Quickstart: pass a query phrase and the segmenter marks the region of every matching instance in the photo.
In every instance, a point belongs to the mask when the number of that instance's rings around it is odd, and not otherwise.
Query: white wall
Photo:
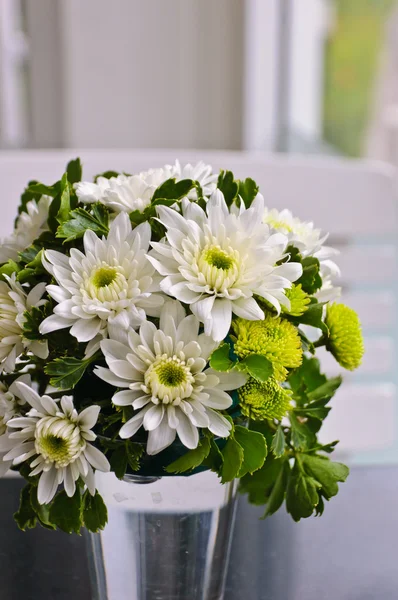
[[[243,0],[112,0],[58,0],[62,27],[63,83],[65,116],[64,146],[99,147],[160,147],[239,148],[241,144],[243,11]]]

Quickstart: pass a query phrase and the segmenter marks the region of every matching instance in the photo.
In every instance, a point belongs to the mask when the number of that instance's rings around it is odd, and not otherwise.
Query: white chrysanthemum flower
[[[218,174],[213,174],[212,167],[201,161],[195,165],[187,164],[182,167],[177,159],[174,168],[177,181],[186,179],[190,179],[196,181],[200,184],[204,196],[209,198],[215,190],[217,185]],[[188,197],[191,199],[197,199],[197,194],[195,189],[189,192]]]
[[[193,179],[201,185],[204,196],[210,196],[215,189],[218,176],[212,173],[212,167],[201,162],[194,165],[188,164],[182,167],[177,159],[175,164],[140,172],[138,175],[126,175],[122,174],[110,178],[98,177],[95,183],[87,182],[80,182],[75,184],[76,194],[81,202],[86,203],[101,202],[116,212],[126,211],[131,212],[137,210],[141,212],[149,205],[157,188],[170,178],[174,178],[178,181],[185,179]],[[188,195],[192,200],[197,197],[196,190],[191,190]]]
[[[106,472],[110,470],[110,465],[104,454],[90,443],[96,439],[96,435],[92,430],[97,421],[100,407],[96,405],[86,408],[79,415],[74,406],[72,396],[63,396],[58,404],[49,396],[40,397],[33,389],[24,383],[18,381],[16,385],[22,398],[32,407],[25,416],[13,418],[7,422],[8,429],[14,431],[4,440],[0,439],[0,451],[8,450],[4,456],[5,461],[12,460],[14,467],[34,457],[30,465],[32,469],[30,476],[41,474],[38,487],[38,500],[40,504],[47,504],[53,499],[59,485],[63,483],[68,496],[72,498],[76,489],[76,481],[80,478],[85,482],[91,494],[95,495],[94,469]]]
[[[199,322],[194,315],[186,316],[183,308],[179,302],[169,301],[163,307],[160,318],[159,330],[153,323],[147,321],[142,324],[139,333],[129,330],[125,343],[114,340],[105,340],[100,343],[109,368],[97,367],[94,373],[110,384],[123,389],[113,395],[112,402],[118,406],[131,406],[139,412],[123,425],[120,431],[120,438],[131,438],[142,425],[148,432],[147,454],[156,454],[172,444],[177,434],[185,446],[192,449],[197,447],[199,439],[198,428],[207,428],[217,436],[228,437],[231,427],[230,422],[217,411],[231,407],[232,399],[225,391],[238,388],[246,382],[246,376],[241,373],[219,373],[210,369],[204,370],[210,355],[216,345],[206,334],[198,334]]]
[[[21,212],[17,220],[15,229],[11,236],[2,241],[0,245],[0,264],[11,260],[18,261],[18,253],[26,249],[44,232],[49,230],[47,222],[49,211],[49,207],[53,199],[48,196],[42,196],[38,202],[32,200],[27,203],[25,211]]]
[[[84,203],[90,203],[99,201],[117,213],[122,211],[129,212],[137,210],[141,212],[149,205],[152,197],[157,186],[149,185],[141,175],[127,176],[123,174],[108,179],[101,177],[98,178],[96,183],[82,182],[75,184],[76,193],[80,201]]]
[[[150,225],[146,222],[133,229],[127,213],[121,213],[111,224],[108,236],[101,239],[91,230],[86,231],[83,239],[84,253],[72,247],[69,257],[59,252],[47,250],[42,263],[55,278],[59,285],[48,285],[46,289],[53,299],[59,303],[54,309],[54,313],[40,324],[40,333],[46,334],[52,331],[71,327],[70,332],[80,342],[93,342],[86,351],[91,354],[96,345],[98,336],[105,337],[112,326],[119,326],[123,328],[136,327],[146,318],[146,314],[158,317],[163,300],[162,296],[153,292],[159,291],[158,278],[154,269],[146,257],[151,235]]]
[[[303,273],[300,263],[286,263],[276,266],[283,257],[287,243],[286,236],[279,234],[270,235],[268,226],[262,223],[264,208],[262,195],[258,195],[249,210],[242,207],[230,213],[221,192],[217,189],[206,206],[207,215],[196,203],[182,202],[182,215],[167,207],[158,206],[159,221],[166,227],[166,239],[158,243],[152,243],[154,250],[148,258],[164,278],[160,284],[161,289],[169,295],[189,305],[192,311],[205,326],[205,333],[218,342],[228,335],[233,313],[239,317],[251,320],[259,320],[265,317],[253,295],[258,295],[271,303],[280,312],[281,304],[290,307],[285,291]]]
[[[42,306],[47,301],[42,299],[43,294],[45,291],[45,283],[39,283],[28,294],[20,283],[16,281],[15,272],[11,277],[5,276],[8,282],[0,281],[0,371],[12,372],[15,367],[15,360],[25,351],[30,351],[37,356],[44,359],[48,357],[48,350],[47,341],[35,340],[34,341],[24,338],[23,333],[23,328],[25,320],[25,312],[30,310],[34,307]]]
[[[8,387],[2,382],[0,382],[0,440],[3,440],[2,444],[8,445],[9,430],[7,425],[10,420],[20,414],[21,407],[26,404],[25,400],[21,398],[16,383],[21,381],[31,386],[31,379],[29,374],[23,374]],[[3,459],[7,451],[0,452],[0,477],[6,474],[6,473],[12,465],[12,460],[4,461]]]
[[[275,232],[280,232],[286,235],[288,239],[288,245],[294,245],[301,253],[304,257],[311,256],[318,258],[321,264],[326,262],[338,274],[339,270],[336,264],[328,259],[338,254],[338,250],[323,245],[330,234],[322,235],[321,230],[314,227],[313,222],[304,222],[292,215],[291,211],[285,209],[281,211],[274,209],[271,210],[265,209],[264,216],[264,222],[268,224]]]
[[[110,187],[110,182],[119,178],[117,177],[109,178],[98,176],[95,182],[82,181],[74,184],[75,191],[78,198],[80,202],[87,204],[96,202],[103,201],[104,194],[106,190]],[[120,175],[121,178],[125,178],[127,176]]]

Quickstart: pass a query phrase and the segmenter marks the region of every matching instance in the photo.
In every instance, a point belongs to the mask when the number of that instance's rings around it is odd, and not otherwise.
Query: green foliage
[[[244,202],[246,208],[249,208],[257,195],[259,190],[259,187],[253,179],[247,178],[248,179],[238,181],[238,192]]]
[[[307,257],[301,260],[303,269],[303,273],[300,279],[295,284],[301,284],[303,291],[309,294],[313,294],[321,288],[322,284],[322,279],[320,275],[320,264],[318,259],[314,257]]]
[[[176,182],[175,178],[171,178],[166,180],[163,184],[156,189],[152,198],[151,205],[163,204],[162,200],[172,200],[177,201],[187,196],[190,190],[194,188],[195,186],[194,182],[189,179],[181,180]]]
[[[228,372],[235,366],[236,362],[231,358],[232,354],[231,346],[228,343],[224,342],[215,350],[214,350],[210,357],[209,361],[210,365],[214,370],[222,372]]]
[[[235,439],[243,449],[244,452],[242,465],[238,475],[239,477],[243,477],[248,473],[252,474],[263,466],[265,460],[267,455],[267,444],[263,435],[259,432],[253,431],[241,426],[236,425],[234,433]]]
[[[51,308],[49,303],[39,307],[32,307],[29,311],[25,311],[24,316],[23,330],[23,334],[26,339],[33,340],[43,340],[43,336],[39,333],[39,327],[41,323],[51,312]]]
[[[100,177],[107,179],[115,178],[119,176],[121,174],[118,172],[113,170],[109,170],[95,176],[94,178],[94,182],[97,183],[97,182]]]
[[[66,172],[69,183],[73,184],[81,181],[82,177],[82,167],[81,162],[79,157],[75,159],[70,161],[66,168]]]
[[[107,508],[100,494],[96,491],[93,497],[87,490],[83,497],[83,523],[87,530],[93,533],[97,533],[105,528],[108,521],[108,517]]]
[[[66,390],[73,389],[82,377],[90,363],[94,362],[98,357],[95,355],[87,359],[81,359],[70,357],[57,358],[53,361],[47,364],[45,368],[45,373],[51,377],[50,384],[56,388]]]
[[[274,435],[272,440],[271,449],[275,457],[279,458],[284,455],[286,446],[285,433],[284,435],[283,426],[279,425]]]
[[[109,230],[109,214],[107,208],[103,205],[99,203],[91,205],[90,210],[82,208],[77,208],[69,213],[70,219],[62,223],[58,228],[56,232],[56,237],[59,238],[64,239],[64,243],[73,241],[82,237],[87,229],[94,231],[98,236],[107,235]]]
[[[20,529],[24,531],[27,529],[34,528],[37,523],[37,516],[35,511],[31,503],[31,490],[32,486],[29,484],[22,489],[20,496],[20,503],[18,511],[14,515],[14,519]],[[35,491],[38,488],[34,488]]]
[[[14,273],[18,273],[19,272],[21,268],[19,264],[18,264],[14,261],[10,259],[5,263],[1,266],[0,271],[1,279],[3,280],[7,279],[3,276],[5,275],[9,277]]]
[[[211,439],[207,436],[201,439],[196,449],[191,450],[166,467],[165,470],[169,473],[176,473],[176,474],[192,470],[200,466],[210,453],[211,445]]]
[[[62,178],[61,183],[61,191],[59,203],[59,209],[55,219],[61,224],[68,220],[69,215],[71,208],[71,198],[69,185],[67,173],[65,173]]]
[[[313,477],[307,476],[300,466],[297,459],[288,480],[286,492],[286,508],[295,521],[308,517],[312,515],[318,503],[319,499],[318,492],[321,486]]]
[[[68,497],[65,491],[62,491],[57,494],[50,507],[49,516],[50,522],[63,531],[69,534],[75,533],[80,535],[80,530],[83,525],[82,516],[82,498],[80,489],[78,486],[73,497]]]
[[[277,474],[268,496],[265,513],[264,512],[263,519],[275,513],[282,505],[285,498],[286,491],[291,471],[289,463],[286,459],[278,462],[281,463],[278,465]]]
[[[222,453],[219,447],[215,441],[213,437],[210,437],[210,450],[208,456],[204,460],[202,464],[214,472],[220,474],[222,470],[223,462],[224,458]]]
[[[231,206],[234,201],[237,197],[239,192],[239,188],[238,181],[234,180],[234,176],[232,172],[228,171],[220,170],[217,184],[217,188],[223,193],[227,206]]]
[[[226,483],[238,477],[243,477],[248,473],[252,474],[263,466],[267,453],[267,444],[264,436],[260,432],[249,430],[237,424],[231,432],[226,444],[221,451],[223,458],[223,463],[221,469],[221,473],[222,483]]]
[[[239,370],[243,369],[256,380],[260,382],[265,382],[272,376],[273,372],[273,366],[271,361],[263,355],[259,354],[250,354],[243,359],[239,363]]]
[[[239,476],[239,474],[242,468],[244,457],[244,449],[234,437],[231,433],[225,446],[222,451],[223,457],[223,462],[221,474],[222,479],[222,483],[226,483],[232,481]]]
[[[144,452],[144,446],[130,441],[131,440],[126,440],[123,444],[120,441],[107,443],[105,445],[113,450],[109,456],[109,460],[112,470],[119,479],[123,479],[129,466],[132,471],[138,471],[140,467],[140,460]]]

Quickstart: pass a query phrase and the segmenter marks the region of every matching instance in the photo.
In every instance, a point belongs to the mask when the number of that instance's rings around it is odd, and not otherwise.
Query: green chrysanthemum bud
[[[238,393],[242,414],[254,420],[276,419],[280,420],[284,417],[291,406],[290,402],[292,391],[283,388],[273,377],[271,377],[264,383],[259,382],[254,379],[250,379],[243,387],[239,388]]]
[[[333,355],[341,366],[348,370],[354,370],[360,366],[364,352],[364,345],[360,322],[357,313],[352,309],[343,304],[332,303],[327,309],[325,322],[329,330],[329,337],[327,343],[327,348]]]
[[[302,349],[301,340],[295,326],[285,319],[273,316],[266,313],[265,319],[260,321],[249,321],[242,319],[238,319],[233,322],[233,328],[237,338],[234,349],[239,358],[243,358],[250,354],[262,354],[273,364],[274,374],[277,381],[282,381],[287,378],[287,368],[296,368],[300,366],[302,362]]]
[[[293,284],[291,288],[286,290],[286,296],[290,301],[290,310],[282,306],[282,312],[289,314],[293,316],[301,316],[308,308],[310,302],[310,298],[308,294],[302,290],[301,284],[296,285]]]

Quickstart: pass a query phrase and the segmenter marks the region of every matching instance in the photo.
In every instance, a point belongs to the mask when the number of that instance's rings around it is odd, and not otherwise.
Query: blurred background
[[[222,149],[314,153],[396,160],[395,131],[398,125],[398,6],[396,0],[179,0],[113,0],[112,7],[104,0],[0,0],[0,148],[117,147]]]
[[[358,462],[395,462],[398,458],[398,375],[396,367],[398,297],[397,256],[398,219],[395,207],[386,209],[383,201],[395,204],[396,188],[391,189],[391,165],[398,166],[398,0],[151,0],[0,0],[0,150],[9,151],[24,149],[88,148],[93,149],[170,149],[170,162],[183,150],[225,150],[287,154],[306,160],[306,168],[321,160],[327,179],[318,182],[321,209],[305,170],[298,168],[300,181],[309,192],[300,196],[297,212],[292,183],[285,198],[272,198],[271,204],[287,203],[302,218],[316,217],[318,225],[331,230],[330,244],[341,249],[343,299],[359,311],[366,335],[367,351],[362,369],[348,381],[326,425],[325,439],[342,439],[341,449]],[[390,163],[378,167],[384,176],[369,178],[365,167],[349,180],[341,179],[341,192],[334,191],[333,164],[362,158]],[[355,201],[349,221],[344,216],[344,206]],[[329,372],[338,372],[330,356],[324,358]],[[384,427],[374,428],[375,407]],[[361,194],[367,195],[367,212],[361,209]],[[283,164],[277,186],[277,193],[283,188]],[[17,195],[2,202],[17,204]],[[103,169],[123,167],[108,162]],[[41,176],[32,167],[28,177]]]

